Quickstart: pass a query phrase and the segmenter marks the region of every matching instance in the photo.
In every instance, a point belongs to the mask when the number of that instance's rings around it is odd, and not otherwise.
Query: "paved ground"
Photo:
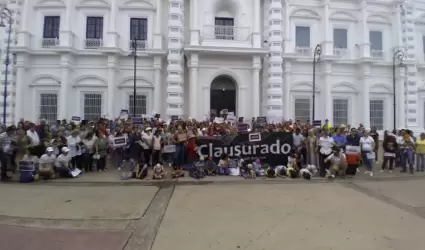
[[[158,186],[84,185],[80,183],[65,185],[57,183],[47,183],[40,185],[6,184],[0,185],[0,249],[15,250],[101,249],[108,250],[131,250],[135,249],[152,250],[184,249],[188,250],[217,249],[275,250],[285,248],[293,250],[366,249],[423,250],[423,241],[421,237],[425,229],[425,179],[421,177],[400,178],[396,177],[368,178],[358,178],[351,180],[329,182],[321,181],[287,180],[271,181],[245,181],[240,179],[229,181],[206,181],[189,184],[176,182]]]

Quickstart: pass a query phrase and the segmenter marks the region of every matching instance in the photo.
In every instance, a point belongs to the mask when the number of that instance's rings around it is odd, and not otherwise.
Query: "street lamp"
[[[316,63],[320,60],[320,56],[322,52],[322,48],[320,44],[316,44],[318,45],[315,48],[313,58],[313,84],[312,103],[313,101],[312,108],[312,119],[314,122],[315,118],[315,98],[316,92],[315,94],[316,84],[316,80],[315,82],[316,74]]]
[[[4,101],[3,110],[3,123],[5,126],[6,122],[6,117],[7,99],[7,95],[8,75],[8,71],[10,60],[9,54],[10,50],[11,37],[12,25],[13,22],[12,17],[12,12],[7,8],[5,7],[1,9],[0,16],[0,27],[6,27],[5,21],[7,22],[8,26],[8,35],[6,52],[5,67],[5,77],[4,92],[3,97]]]
[[[400,67],[402,64],[402,62],[405,56],[404,52],[402,50],[398,50],[394,52],[393,57],[393,127],[395,131],[396,129],[396,61],[398,61]],[[405,93],[401,93],[399,94],[403,94]]]
[[[135,37],[132,42],[132,49],[133,49],[132,53],[134,61],[134,67],[133,71],[134,75],[133,97],[133,118],[137,117],[136,116],[136,79],[137,75],[136,75],[137,57],[137,49],[138,45],[137,41],[138,41]]]

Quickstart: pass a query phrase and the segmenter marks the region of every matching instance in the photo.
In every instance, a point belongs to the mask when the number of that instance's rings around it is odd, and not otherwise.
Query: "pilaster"
[[[161,115],[162,118],[162,116],[164,111],[163,110],[162,104],[163,100],[163,96],[162,75],[162,57],[158,56],[154,57],[154,112],[152,113],[157,113]]]
[[[107,97],[108,102],[107,109],[107,113],[108,117],[116,117],[116,112],[115,97],[116,92],[117,88],[116,83],[117,59],[118,61],[117,56],[113,55],[109,55],[107,64],[108,66],[108,89],[107,93],[108,99]]]
[[[197,99],[198,93],[198,76],[199,58],[198,54],[194,53],[191,56],[189,63],[190,80],[189,85],[189,91],[190,95],[189,100],[190,98],[189,105],[190,103],[189,110],[189,116],[194,119],[202,118],[201,117],[199,113],[198,115],[198,97]]]

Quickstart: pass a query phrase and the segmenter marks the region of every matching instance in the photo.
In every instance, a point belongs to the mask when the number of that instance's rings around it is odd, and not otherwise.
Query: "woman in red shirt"
[[[186,146],[188,158],[188,163],[190,164],[196,161],[198,156],[197,153],[196,137],[195,135],[191,135],[188,140],[187,146]]]

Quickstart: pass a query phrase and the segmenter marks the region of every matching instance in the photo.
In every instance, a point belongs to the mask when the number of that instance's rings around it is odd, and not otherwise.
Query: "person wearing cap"
[[[71,162],[71,158],[69,154],[70,150],[68,147],[64,147],[61,149],[62,153],[57,157],[57,159],[55,163],[55,170],[59,175],[60,177],[67,178],[72,178],[71,169],[72,167]]]
[[[54,151],[53,147],[49,147],[46,149],[46,153],[41,156],[39,162],[39,172],[40,176],[43,176],[45,180],[55,178],[54,165],[56,161],[56,156],[54,155]]]

